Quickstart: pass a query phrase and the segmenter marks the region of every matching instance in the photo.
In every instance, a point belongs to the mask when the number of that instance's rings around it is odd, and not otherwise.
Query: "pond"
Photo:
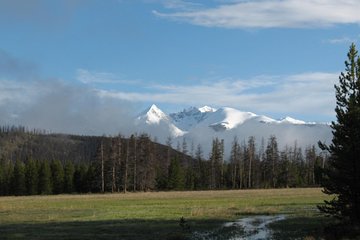
[[[243,218],[233,222],[227,222],[217,229],[213,231],[203,232],[194,232],[191,239],[196,240],[242,240],[244,239],[248,240],[252,240],[271,239],[271,232],[268,226],[269,224],[278,221],[283,220],[287,217],[284,215],[256,215]]]

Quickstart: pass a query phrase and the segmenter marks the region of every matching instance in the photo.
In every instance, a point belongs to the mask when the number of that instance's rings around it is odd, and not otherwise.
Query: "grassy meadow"
[[[315,206],[327,198],[318,187],[302,189],[241,190],[183,192],[151,192],[115,194],[67,195],[46,196],[0,197],[0,239],[155,239],[186,239],[190,237],[192,232],[211,231],[220,227],[224,222],[235,220],[247,215],[261,215],[284,214],[288,216],[285,221],[272,224],[274,231],[282,238],[282,227],[292,222],[298,224],[296,230],[288,232],[289,236],[300,237],[318,236],[324,224],[331,220],[320,216]],[[180,227],[179,220],[184,217],[186,227]],[[299,231],[301,222],[308,228]]]

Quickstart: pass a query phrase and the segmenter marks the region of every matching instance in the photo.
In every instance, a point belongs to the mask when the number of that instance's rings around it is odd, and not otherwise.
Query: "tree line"
[[[273,188],[318,186],[321,182],[322,176],[321,170],[325,167],[327,160],[327,155],[320,151],[314,146],[309,146],[303,150],[295,143],[279,151],[276,137],[271,135],[267,142],[263,139],[258,147],[253,136],[241,142],[235,137],[231,145],[229,158],[225,160],[225,148],[223,140],[216,138],[212,140],[212,150],[208,158],[204,157],[202,145],[189,149],[186,140],[177,146],[177,150],[173,149],[171,139],[164,145],[158,143],[145,134],[136,135],[126,138],[119,136],[105,137],[68,136],[60,135],[52,136],[56,141],[50,142],[47,134],[13,130],[4,131],[2,127],[0,133],[2,137],[0,150],[13,150],[0,152],[0,195],[24,195],[74,193],[86,193],[142,191],[185,190],[229,189]],[[51,159],[45,159],[38,147],[43,147],[51,153],[51,147],[62,150],[75,149],[79,154],[63,153],[75,157],[67,159],[61,156],[61,151],[55,151]],[[35,139],[42,144],[29,146],[29,142]],[[10,141],[14,146],[5,145]],[[86,159],[77,155],[86,155]],[[25,152],[18,149],[27,148]]]

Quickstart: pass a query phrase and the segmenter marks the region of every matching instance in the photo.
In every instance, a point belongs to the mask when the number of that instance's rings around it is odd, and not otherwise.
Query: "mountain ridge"
[[[176,140],[189,142],[205,146],[211,146],[211,140],[217,137],[225,140],[226,145],[230,146],[235,136],[240,138],[246,139],[251,136],[255,137],[259,145],[262,138],[266,139],[273,135],[277,137],[280,146],[290,145],[296,142],[301,146],[316,145],[318,141],[330,142],[332,138],[330,125],[323,123],[307,122],[293,118],[288,116],[277,120],[264,115],[258,115],[252,112],[241,111],[237,109],[228,107],[221,107],[217,109],[207,106],[198,108],[191,107],[175,113],[166,114],[154,104],[149,109],[136,119],[138,130],[148,133],[156,137],[163,142],[170,137]],[[211,150],[206,148],[205,153]]]

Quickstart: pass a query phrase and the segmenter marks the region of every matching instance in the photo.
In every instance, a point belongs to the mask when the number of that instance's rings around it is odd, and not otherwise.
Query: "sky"
[[[0,0],[0,124],[19,124],[58,131],[88,133],[111,132],[138,113],[154,103],[167,113],[176,112],[192,106],[230,107],[278,118],[289,116],[306,121],[327,122],[335,120],[335,101],[334,86],[338,81],[338,76],[343,69],[350,43],[359,43],[360,1],[354,0],[187,0]]]

